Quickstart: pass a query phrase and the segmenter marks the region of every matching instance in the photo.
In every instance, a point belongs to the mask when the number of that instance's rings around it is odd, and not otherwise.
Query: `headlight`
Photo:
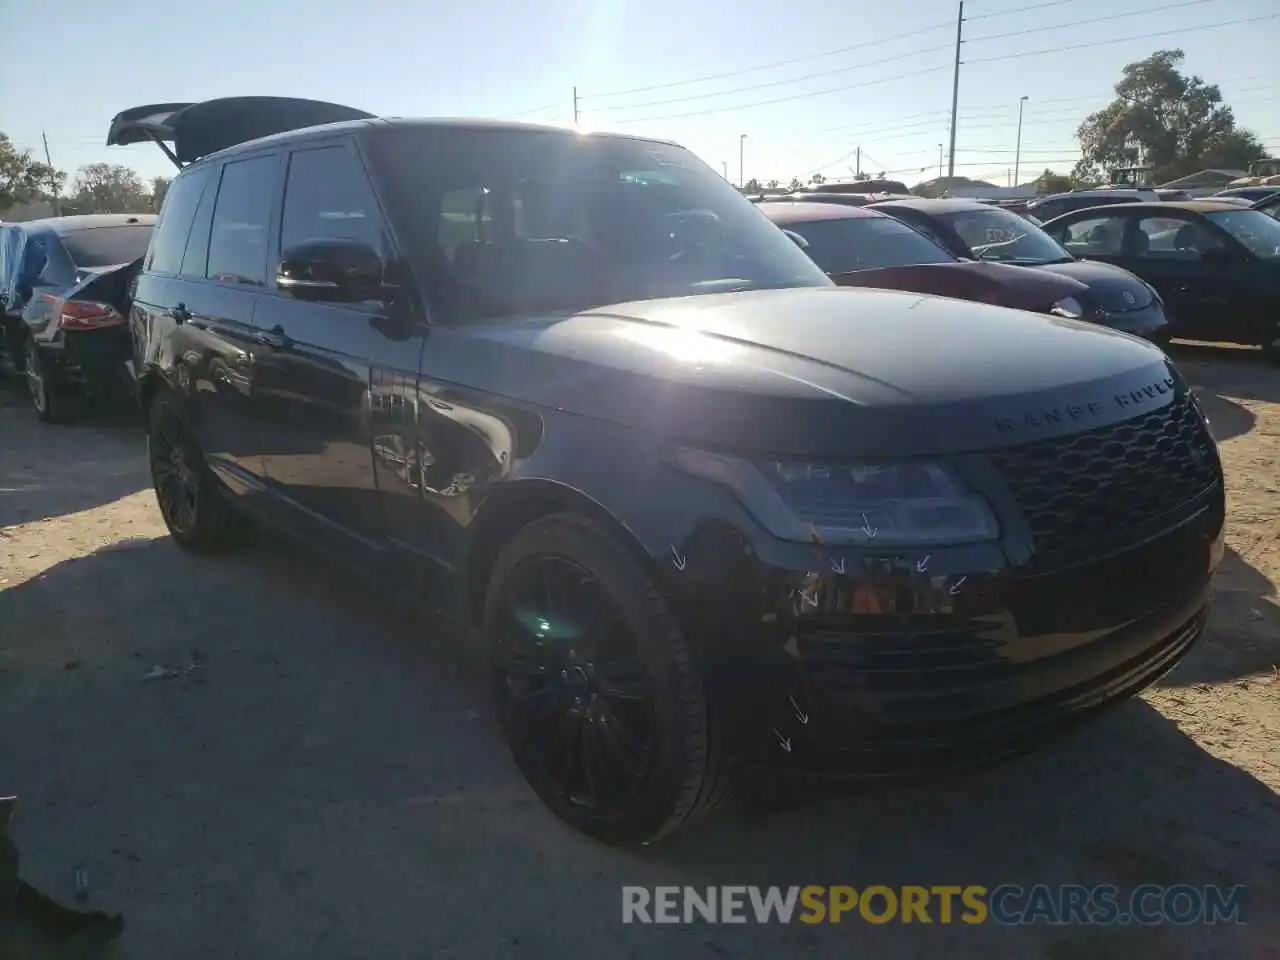
[[[1050,313],[1061,317],[1072,319],[1082,319],[1085,315],[1085,311],[1082,305],[1073,297],[1065,297],[1054,303],[1050,308]]]
[[[681,447],[672,452],[677,467],[730,489],[759,522],[772,534],[787,541],[889,546],[942,545],[997,540],[999,527],[987,503],[965,489],[957,476],[945,465],[929,462],[905,462],[874,464],[840,464],[788,460],[753,462],[726,454]]]

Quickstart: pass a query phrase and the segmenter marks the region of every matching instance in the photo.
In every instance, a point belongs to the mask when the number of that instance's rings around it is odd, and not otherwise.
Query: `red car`
[[[758,209],[793,238],[839,286],[875,287],[938,295],[1083,320],[1096,320],[1104,315],[1087,286],[1069,278],[996,263],[961,260],[909,226],[889,216],[865,208],[813,202],[772,202],[758,205]]]

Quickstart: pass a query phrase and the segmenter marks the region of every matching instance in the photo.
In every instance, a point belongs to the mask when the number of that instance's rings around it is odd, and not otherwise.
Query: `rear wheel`
[[[37,416],[41,421],[49,423],[63,422],[73,415],[73,398],[57,380],[55,368],[47,359],[33,340],[28,339],[25,345],[23,362],[25,379]]]
[[[220,551],[239,545],[248,533],[248,522],[233,510],[226,501],[220,485],[205,462],[178,398],[162,388],[150,403],[149,411],[148,453],[152,479],[162,517],[172,537],[179,545],[192,550],[208,552]]]
[[[517,766],[536,793],[555,813],[581,831],[611,844],[632,844],[653,841],[701,818],[715,807],[726,793],[726,782],[709,725],[701,681],[680,628],[647,572],[615,538],[593,521],[571,514],[558,514],[535,522],[518,533],[500,555],[490,580],[485,607],[485,632],[490,651],[493,691],[500,720]]]

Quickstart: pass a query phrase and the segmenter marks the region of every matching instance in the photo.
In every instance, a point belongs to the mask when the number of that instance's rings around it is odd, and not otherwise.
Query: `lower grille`
[[[1200,510],[1222,478],[1217,455],[1206,427],[1188,396],[1180,395],[1163,408],[1117,424],[1065,437],[1036,442],[991,453],[991,459],[1007,485],[1029,528],[1035,547],[1031,567],[1040,570],[1058,569],[1105,556],[1138,543]]]

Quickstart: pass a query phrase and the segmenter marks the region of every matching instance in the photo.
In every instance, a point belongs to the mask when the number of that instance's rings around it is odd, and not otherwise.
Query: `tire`
[[[172,538],[182,547],[197,552],[222,552],[240,545],[248,538],[249,523],[227,503],[220,484],[205,462],[179,398],[162,387],[152,399],[148,409],[148,460],[160,511]]]
[[[1261,344],[1264,356],[1271,364],[1280,366],[1280,326],[1273,333],[1271,339],[1265,341]]]
[[[76,399],[58,384],[55,371],[45,359],[34,340],[28,339],[25,344],[23,354],[23,373],[38,419],[46,423],[63,423],[72,418],[77,411]]]
[[[728,781],[710,723],[701,680],[680,627],[646,570],[618,540],[599,524],[576,514],[560,513],[539,520],[520,530],[500,553],[490,577],[484,609],[484,628],[498,717],[516,764],[534,791],[554,813],[580,831],[613,846],[651,843],[701,820],[718,807],[728,794]],[[585,677],[582,698],[587,719],[537,716],[557,701],[563,711],[570,699],[563,689],[573,682],[557,665],[576,652],[573,645],[586,648],[575,669]],[[539,731],[576,729],[580,731],[571,742],[580,762],[581,778],[560,776],[566,767],[554,767],[548,758],[555,752],[539,740]],[[531,618],[516,602],[535,573],[555,599]],[[645,739],[648,745],[639,772],[629,777],[613,776],[636,751],[618,749]],[[591,631],[576,632],[586,620],[588,606],[600,617]],[[556,580],[550,570],[572,570],[582,580]],[[520,645],[539,655],[517,656]],[[647,716],[647,737],[636,735]],[[555,762],[569,764],[568,755],[561,753]],[[577,781],[577,793],[565,779]]]

